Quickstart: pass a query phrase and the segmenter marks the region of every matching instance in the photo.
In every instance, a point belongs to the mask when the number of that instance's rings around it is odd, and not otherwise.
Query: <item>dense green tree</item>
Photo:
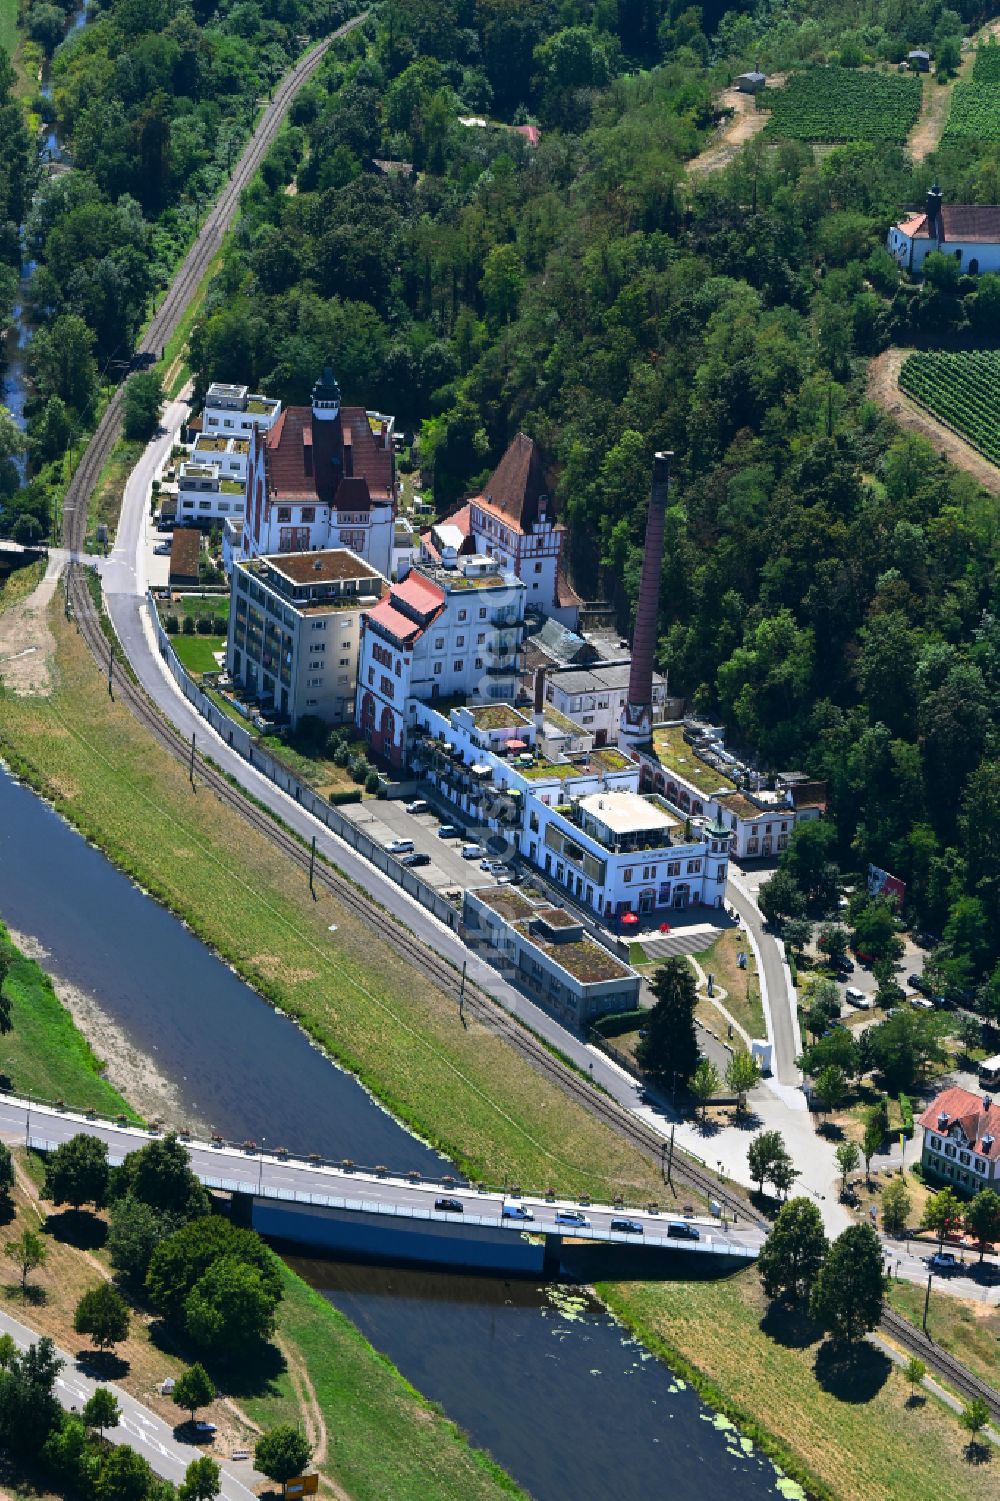
[[[46,1159],[44,1195],[58,1205],[66,1203],[77,1209],[87,1202],[99,1209],[105,1205],[109,1182],[108,1151],[107,1144],[96,1137],[81,1132],[56,1147]]]
[[[95,1287],[84,1292],[78,1301],[74,1315],[74,1329],[76,1333],[89,1335],[95,1347],[100,1350],[108,1350],[128,1337],[130,1318],[128,1306],[116,1288],[110,1282],[102,1282]]]
[[[785,1165],[790,1161],[783,1137],[780,1132],[774,1129],[770,1129],[755,1135],[748,1148],[748,1162],[751,1175],[758,1187],[758,1192],[763,1193],[764,1182],[768,1180],[774,1181],[774,1175],[776,1170],[781,1174]]]
[[[733,1054],[726,1071],[726,1082],[729,1088],[736,1096],[737,1111],[742,1114],[745,1109],[747,1095],[761,1080],[761,1070],[758,1061],[750,1053],[741,1050]]]
[[[1000,1195],[994,1189],[984,1188],[977,1193],[966,1207],[964,1219],[964,1229],[977,1241],[980,1263],[989,1246],[1000,1239]]]
[[[721,1088],[721,1078],[718,1068],[709,1060],[702,1057],[689,1082],[689,1086],[697,1107],[702,1111],[703,1120],[708,1105]]]
[[[95,1501],[145,1501],[155,1486],[154,1476],[147,1461],[128,1445],[122,1444],[109,1448],[102,1457],[94,1484]]]
[[[962,1203],[952,1188],[945,1187],[939,1190],[925,1203],[921,1218],[921,1227],[932,1230],[938,1237],[939,1249],[943,1249],[945,1239],[957,1233],[963,1224],[964,1210]]]
[[[0,1205],[9,1202],[11,1193],[16,1183],[16,1175],[13,1158],[10,1148],[4,1143],[0,1143]]]
[[[32,1271],[44,1265],[48,1256],[48,1249],[43,1238],[36,1232],[24,1228],[20,1235],[6,1242],[4,1248],[6,1256],[15,1264],[19,1272],[22,1291],[27,1290],[28,1278]]]
[[[852,1343],[858,1341],[877,1326],[881,1318],[884,1293],[884,1280],[881,1244],[875,1232],[868,1225],[855,1225],[843,1232],[831,1245],[813,1286],[810,1302],[810,1312],[834,1338]]]
[[[153,1252],[146,1278],[146,1288],[155,1306],[171,1319],[181,1319],[187,1298],[203,1276],[221,1259],[237,1260],[251,1267],[259,1273],[270,1298],[276,1304],[281,1294],[281,1279],[275,1256],[255,1232],[235,1227],[221,1216],[192,1220],[168,1236]]]
[[[186,1470],[184,1479],[178,1489],[178,1501],[211,1501],[219,1494],[221,1487],[221,1472],[218,1463],[209,1456],[205,1455],[191,1461]]]
[[[800,1197],[788,1201],[782,1207],[760,1253],[757,1264],[765,1293],[769,1299],[785,1297],[795,1300],[808,1296],[826,1256],[828,1244],[818,1208],[807,1199]]]
[[[805,897],[790,873],[780,867],[761,887],[758,894],[758,902],[761,911],[769,923],[779,924],[785,919],[797,919],[803,914],[805,906]]]
[[[841,1174],[841,1197],[846,1196],[849,1177],[852,1172],[856,1171],[861,1159],[860,1153],[856,1143],[849,1140],[845,1140],[838,1144],[835,1153],[836,1160]]]
[[[96,1429],[103,1438],[104,1429],[115,1428],[120,1420],[120,1407],[114,1394],[108,1387],[98,1386],[85,1404],[82,1413],[83,1420],[87,1427]]]
[[[208,1405],[215,1397],[215,1385],[204,1368],[200,1363],[195,1363],[178,1377],[171,1394],[172,1400],[180,1409],[188,1411],[193,1422],[198,1409]]]
[[[290,1424],[283,1424],[268,1430],[258,1438],[255,1446],[254,1461],[255,1467],[270,1479],[280,1484],[306,1471],[311,1457],[311,1446],[300,1429]]]
[[[146,442],[154,436],[159,425],[164,395],[161,377],[155,371],[133,374],[127,382],[124,395],[123,420],[125,436],[132,441]]]
[[[116,1169],[112,1179],[112,1197],[118,1199],[130,1194],[160,1213],[187,1220],[206,1215],[210,1212],[211,1202],[207,1192],[190,1169],[187,1151],[174,1134],[152,1140],[135,1152],[128,1155],[120,1168]]]
[[[253,1356],[274,1331],[274,1312],[278,1299],[258,1268],[234,1256],[224,1256],[215,1260],[198,1280],[184,1302],[183,1319],[185,1332],[195,1346],[231,1361]]]
[[[894,1177],[886,1186],[882,1195],[881,1208],[883,1229],[889,1234],[900,1236],[906,1228],[912,1205],[911,1197],[906,1187],[905,1180],[901,1177]]]
[[[171,1232],[178,1227],[175,1218],[158,1212],[142,1200],[129,1193],[123,1197],[115,1199],[110,1206],[107,1247],[112,1268],[131,1283],[144,1282],[151,1257],[158,1244]]]
[[[692,1077],[698,1065],[699,1053],[695,1031],[694,1016],[697,1003],[697,991],[694,972],[687,959],[676,957],[667,960],[656,971],[651,986],[655,1001],[646,1018],[645,1033],[637,1051],[638,1060],[646,1071],[663,1082],[673,1079],[685,1085]]]
[[[0,1372],[0,1445],[13,1453],[33,1457],[38,1455],[49,1436],[60,1423],[60,1408],[54,1393],[55,1382],[63,1363],[56,1354],[53,1341],[46,1335],[23,1351],[8,1356]]]
[[[823,1068],[816,1078],[814,1087],[816,1096],[821,1108],[826,1115],[832,1113],[843,1099],[846,1089],[846,1075],[837,1065],[831,1064]]]

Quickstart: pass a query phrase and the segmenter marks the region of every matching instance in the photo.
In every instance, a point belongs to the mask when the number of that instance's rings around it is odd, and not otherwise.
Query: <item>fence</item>
[[[455,932],[459,928],[460,914],[441,894],[405,867],[339,811],[301,781],[286,767],[260,748],[249,731],[230,718],[196,685],[180,661],[160,620],[153,596],[149,593],[146,601],[154,624],[160,653],[184,695],[221,738],[254,769],[283,790],[320,822]]]

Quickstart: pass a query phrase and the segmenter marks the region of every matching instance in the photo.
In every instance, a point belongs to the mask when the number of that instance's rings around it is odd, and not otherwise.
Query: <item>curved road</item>
[[[56,1350],[64,1365],[56,1380],[54,1395],[66,1411],[81,1410],[98,1386],[107,1386],[117,1399],[122,1419],[117,1427],[105,1430],[106,1436],[118,1443],[128,1443],[146,1459],[155,1473],[176,1485],[181,1482],[191,1461],[207,1453],[220,1464],[221,1478],[220,1492],[225,1501],[256,1501],[254,1487],[264,1479],[245,1461],[237,1475],[233,1467],[235,1461],[224,1460],[214,1453],[210,1443],[197,1444],[178,1440],[173,1427],[118,1386],[95,1377],[83,1362],[61,1349]],[[41,1337],[0,1308],[0,1333],[10,1334],[21,1351]],[[178,1427],[182,1427],[184,1420],[178,1411]]]
[[[206,271],[236,216],[241,194],[249,184],[279,130],[294,96],[316,71],[329,47],[364,21],[369,13],[365,10],[312,47],[280,81],[225,186],[179,268],[163,300],[139,342],[136,353],[159,356],[177,328]],[[72,554],[80,554],[85,538],[90,497],[121,430],[124,386],[120,386],[114,393],[68,485],[63,504],[63,541]]]

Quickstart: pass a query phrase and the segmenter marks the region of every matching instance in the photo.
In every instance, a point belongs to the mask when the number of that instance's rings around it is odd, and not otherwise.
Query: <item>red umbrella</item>
[[[627,911],[621,915],[621,923],[624,925],[636,925],[639,920],[636,914],[631,911]]]

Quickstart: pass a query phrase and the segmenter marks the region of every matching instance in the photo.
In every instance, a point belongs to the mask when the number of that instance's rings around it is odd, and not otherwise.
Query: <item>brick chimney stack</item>
[[[619,738],[623,746],[635,748],[650,745],[652,740],[653,706],[653,677],[658,625],[658,611],[666,514],[672,452],[657,452],[654,457],[651,491],[645,537],[642,572],[636,615],[627,701],[621,716]]]

